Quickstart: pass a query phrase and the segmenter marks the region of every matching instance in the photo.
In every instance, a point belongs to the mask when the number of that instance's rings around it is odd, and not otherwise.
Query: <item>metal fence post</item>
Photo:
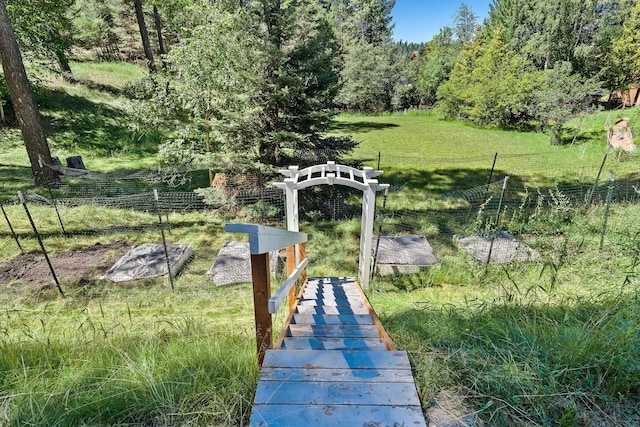
[[[509,176],[505,176],[504,178],[501,196],[499,201],[498,210],[494,226],[489,249],[485,266],[485,270],[487,269],[489,264],[493,248],[498,226],[499,226],[499,222],[504,196],[506,191],[507,183]]]
[[[169,256],[168,251],[164,230],[161,211],[159,205],[159,197],[157,189],[154,189],[154,196],[159,222],[162,238],[163,245],[165,254],[165,257],[170,284],[172,291],[174,288],[174,281],[173,276],[171,270],[171,264]]]
[[[614,187],[615,182],[616,174],[615,170],[611,170],[611,176],[609,186],[606,203],[605,208],[605,213],[599,248],[602,253],[604,241],[608,220],[609,213]]]
[[[5,210],[3,205],[0,202],[0,210],[2,210],[2,212],[11,232],[14,239],[16,243],[22,254],[24,254],[25,253],[20,243],[11,223]]]
[[[24,208],[26,214],[34,232],[44,255],[46,261],[48,265],[59,292],[62,297],[65,297],[64,293],[62,289],[56,274],[43,243],[32,217],[29,211],[24,198],[22,192],[18,192],[18,197],[20,201]]]

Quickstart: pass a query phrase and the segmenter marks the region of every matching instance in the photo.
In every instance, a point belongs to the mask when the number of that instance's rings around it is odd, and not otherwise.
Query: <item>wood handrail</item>
[[[273,296],[269,298],[268,308],[269,314],[273,314],[277,312],[278,309],[284,300],[288,297],[290,292],[292,288],[296,283],[297,280],[302,274],[309,262],[308,258],[305,258],[298,264],[294,270],[289,276],[283,283]]]
[[[266,350],[273,348],[272,321],[271,316],[277,309],[287,296],[295,298],[295,282],[300,277],[302,282],[306,281],[306,266],[309,260],[305,258],[304,244],[307,240],[307,233],[295,232],[254,224],[226,224],[224,229],[228,232],[249,234],[252,276],[258,364],[262,366]],[[271,288],[271,280],[269,256],[269,251],[275,251],[287,248],[289,276],[274,296],[270,298]]]
[[[249,234],[250,251],[251,255],[264,254],[270,251],[276,251],[287,247],[293,245],[306,242],[308,237],[306,233],[289,231],[271,227],[253,224],[235,224],[229,223],[225,225],[225,231],[229,232]]]

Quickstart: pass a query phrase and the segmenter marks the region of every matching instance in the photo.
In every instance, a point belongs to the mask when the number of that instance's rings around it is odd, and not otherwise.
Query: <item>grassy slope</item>
[[[544,263],[483,269],[442,239],[433,243],[441,263],[418,275],[377,279],[368,295],[399,348],[409,350],[425,409],[447,394],[467,397],[459,414],[481,411],[487,425],[635,425],[639,387],[637,279],[624,280],[635,273],[638,259],[637,222],[627,219],[640,217],[637,207],[616,207],[611,216],[606,252],[597,251],[603,208],[598,207],[575,218],[560,234],[540,234],[536,247],[548,249]],[[195,258],[170,292],[167,283],[154,281],[128,286],[100,283],[89,288],[65,283],[68,298],[60,300],[52,289],[21,293],[16,286],[0,295],[0,391],[0,425],[64,425],[129,423],[135,425],[239,425],[247,420],[257,375],[254,359],[251,293],[246,285],[222,289],[212,286],[205,274],[226,237],[221,220],[210,214],[172,214],[172,221],[171,242],[192,244]],[[600,114],[583,127],[579,145],[551,148],[545,135],[487,130],[442,121],[436,116],[341,116],[336,131],[353,133],[362,143],[355,156],[374,166],[378,151],[382,152],[383,179],[402,187],[407,195],[395,208],[405,208],[419,192],[431,193],[423,202],[431,205],[436,196],[453,187],[467,188],[485,182],[495,152],[499,152],[499,172],[537,177],[543,181],[574,173],[582,162],[597,169],[604,148],[598,132],[607,116]],[[153,144],[134,145],[119,93],[124,84],[121,69],[99,68],[104,77],[97,78],[97,71],[79,63],[74,70],[77,78],[91,84],[58,87],[43,112],[50,120],[52,145],[57,154],[83,154],[92,168],[105,171],[153,165]],[[355,274],[359,221],[303,224],[310,237],[311,275]],[[15,135],[2,136],[2,181],[7,194],[28,183],[27,162]],[[69,228],[94,223],[107,225],[141,221],[129,213],[64,207],[62,213]],[[132,243],[158,240],[158,234],[152,233],[65,238],[52,234],[44,242],[52,252],[81,248],[99,241],[124,239]],[[56,221],[46,209],[35,210],[36,222],[55,230]],[[10,239],[2,238],[4,260],[19,253]],[[632,156],[620,165],[634,171],[636,161]],[[29,251],[38,249],[35,241],[22,239]],[[15,225],[26,234],[29,226],[24,220]],[[544,153],[537,156],[508,157],[525,153]],[[20,217],[17,206],[9,212],[12,217]],[[438,227],[425,225],[435,235]]]
[[[636,330],[640,317],[637,274],[640,208],[618,206],[610,213],[605,250],[598,250],[604,207],[571,212],[571,222],[561,226],[561,234],[530,235],[527,240],[543,253],[543,262],[486,268],[453,249],[434,224],[418,224],[429,237],[440,262],[419,275],[376,279],[368,295],[396,343],[410,352],[423,401],[445,405],[466,395],[467,409],[454,404],[450,409],[459,415],[482,411],[482,418],[490,425],[636,425],[640,420],[638,411],[640,338]],[[425,213],[434,206],[436,198],[417,203],[421,194],[438,193],[485,184],[494,152],[499,152],[496,177],[504,173],[528,182],[548,185],[565,179],[592,182],[602,161],[605,146],[603,126],[610,113],[600,113],[585,120],[575,144],[562,147],[550,147],[546,135],[488,130],[442,121],[436,116],[339,117],[338,131],[351,131],[364,142],[354,156],[374,167],[380,150],[383,181],[405,186],[387,201],[388,211],[417,207]],[[611,156],[604,171],[614,167],[621,176],[637,175],[637,155]],[[639,121],[639,108],[624,112]],[[533,153],[524,157],[515,154]]]
[[[125,63],[109,64],[71,63],[76,83],[72,84],[63,83],[62,79],[43,76],[44,81],[48,80],[47,89],[38,89],[36,95],[43,121],[48,133],[48,140],[53,156],[58,156],[64,165],[67,156],[82,155],[85,164],[90,170],[105,171],[143,167],[152,167],[156,165],[155,155],[160,134],[139,134],[133,131],[129,124],[131,120],[121,93],[127,84],[146,75],[141,67]],[[0,133],[0,145],[2,152],[0,159],[0,199],[14,196],[19,189],[25,191],[31,186],[31,173],[28,160],[19,130],[1,128]]]

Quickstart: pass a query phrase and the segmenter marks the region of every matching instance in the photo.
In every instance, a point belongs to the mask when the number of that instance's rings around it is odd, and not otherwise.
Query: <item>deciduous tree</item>
[[[421,66],[415,83],[424,100],[427,105],[435,105],[437,98],[437,91],[441,84],[448,79],[452,69],[460,58],[461,50],[458,44],[454,41],[452,28],[448,27],[444,27],[432,40],[427,43],[421,54]]]

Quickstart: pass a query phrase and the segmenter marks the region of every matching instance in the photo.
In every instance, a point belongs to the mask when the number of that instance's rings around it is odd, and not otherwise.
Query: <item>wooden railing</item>
[[[257,348],[259,366],[261,366],[267,349],[273,348],[272,316],[288,296],[289,302],[290,311],[295,304],[296,296],[296,283],[299,278],[301,283],[306,282],[306,267],[309,261],[305,256],[305,244],[308,236],[304,233],[288,231],[270,227],[252,224],[226,224],[224,229],[228,232],[248,234],[250,247]],[[271,277],[269,257],[269,252],[278,250],[287,248],[287,263],[289,275],[275,294],[271,297]]]

